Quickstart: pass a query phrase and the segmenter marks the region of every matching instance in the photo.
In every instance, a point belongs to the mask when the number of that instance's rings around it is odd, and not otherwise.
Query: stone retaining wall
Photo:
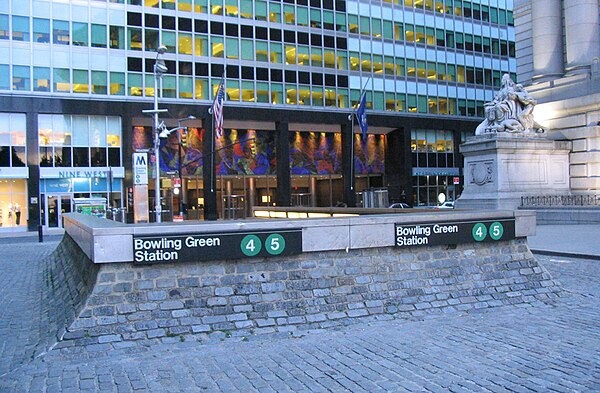
[[[536,221],[538,225],[581,224],[600,224],[600,206],[596,206],[592,207],[527,207],[527,210],[532,210],[536,212]]]
[[[43,293],[41,301],[43,305],[44,314],[42,318],[46,321],[45,325],[48,326],[48,332],[56,335],[55,341],[62,339],[68,327],[77,319],[94,287],[100,267],[92,263],[75,242],[66,234],[61,242],[51,255],[44,260],[44,278],[46,289]]]
[[[396,317],[446,313],[551,299],[560,293],[559,287],[529,251],[525,237],[509,241],[404,249],[388,247],[343,251],[306,252],[298,256],[141,266],[125,263],[100,264],[96,281],[84,307],[63,337],[59,347],[88,346],[89,351],[132,346],[135,341],[157,340],[162,341],[236,336],[245,337],[262,333],[289,333],[350,323],[358,318]],[[86,256],[84,264],[94,265]],[[72,242],[66,234],[65,242]]]

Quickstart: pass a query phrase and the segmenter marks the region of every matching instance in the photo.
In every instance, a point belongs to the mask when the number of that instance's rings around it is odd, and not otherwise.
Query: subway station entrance
[[[268,206],[276,206],[277,196],[277,177],[273,175],[256,176],[248,175],[221,175],[216,178],[217,206],[219,219],[239,219],[249,217],[253,207]],[[343,205],[343,180],[341,175],[297,175],[291,177],[291,206],[304,207],[333,207]],[[185,220],[204,219],[204,183],[202,177],[184,177],[179,195],[173,192],[174,188],[164,187],[173,185],[172,181],[163,181],[162,195],[163,201],[163,219],[168,220],[179,211],[179,198],[181,198]],[[361,176],[356,178],[357,206],[363,207],[362,195],[365,190],[375,187],[380,187],[383,183],[383,174]]]

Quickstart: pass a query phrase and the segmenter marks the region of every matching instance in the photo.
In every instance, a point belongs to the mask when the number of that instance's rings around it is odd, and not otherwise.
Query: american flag
[[[218,87],[217,94],[215,101],[213,105],[214,122],[214,126],[216,137],[219,138],[223,135],[223,106],[225,95],[224,89],[223,82],[221,82]]]

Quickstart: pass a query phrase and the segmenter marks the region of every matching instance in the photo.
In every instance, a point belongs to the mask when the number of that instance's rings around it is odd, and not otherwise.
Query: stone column
[[[598,0],[564,0],[565,14],[565,23],[567,56],[567,71],[573,71],[577,72],[578,69],[586,69],[590,67],[594,58],[600,57],[600,29],[599,4]]]
[[[217,200],[215,160],[215,156],[214,152],[215,148],[214,143],[213,116],[206,111],[206,117],[202,118],[203,129],[203,162],[204,214],[204,219],[208,221],[214,221],[218,219]]]
[[[563,48],[562,25],[562,11],[561,0],[533,0],[531,13],[532,21],[533,72],[533,79],[537,81],[551,80],[556,79],[562,76],[564,72],[563,67]]]
[[[350,123],[345,123],[341,125],[342,159],[342,168],[343,188],[344,202],[349,207],[356,207],[355,186],[355,176],[353,164],[354,156],[355,152],[353,147],[354,141],[354,133]]]
[[[277,206],[291,206],[291,180],[290,161],[289,130],[289,122],[276,122],[276,129],[277,137],[276,141],[277,145],[276,153],[277,163],[276,169],[277,173],[277,191],[276,202]]]
[[[26,114],[26,129],[27,157],[27,165],[29,168],[29,175],[27,179],[28,204],[27,205],[28,213],[26,217],[21,216],[21,219],[27,218],[28,231],[37,231],[40,224],[44,225],[46,220],[40,222],[40,207],[42,203],[40,196],[40,186],[41,181],[40,174],[40,161],[38,153],[39,143],[38,132],[38,113],[32,110]],[[34,108],[31,99],[29,108]],[[38,203],[31,203],[33,197]],[[131,163],[128,168],[132,168]],[[21,210],[25,209],[24,205]]]

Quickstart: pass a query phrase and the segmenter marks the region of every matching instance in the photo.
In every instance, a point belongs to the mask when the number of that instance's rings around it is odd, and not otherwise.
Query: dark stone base
[[[129,347],[135,342],[162,341],[236,336],[245,337],[263,333],[299,334],[303,331],[345,324],[361,318],[415,317],[553,299],[561,292],[559,286],[531,254],[524,238],[505,242],[405,249],[387,248],[309,253],[291,257],[138,266],[128,263],[95,265],[71,247],[72,242],[67,235],[54,259],[64,259],[65,273],[75,280],[79,270],[66,268],[76,260],[87,266],[84,273],[99,268],[96,283],[83,282],[79,285],[92,289],[85,305],[70,325],[57,347],[87,346],[88,350],[97,350]],[[56,299],[66,303],[65,308],[76,307],[63,296]],[[78,257],[65,254],[66,249]]]

